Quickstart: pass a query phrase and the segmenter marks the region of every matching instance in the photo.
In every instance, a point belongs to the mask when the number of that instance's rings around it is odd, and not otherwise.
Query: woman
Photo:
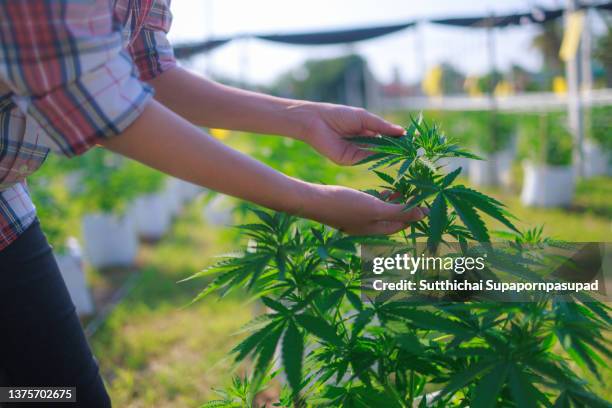
[[[67,406],[108,407],[110,402],[49,246],[36,219],[35,210],[26,190],[25,177],[37,169],[51,150],[68,157],[84,153],[96,144],[180,178],[272,209],[310,218],[354,234],[389,234],[405,228],[408,223],[426,216],[423,208],[404,213],[402,205],[386,203],[364,193],[344,187],[316,185],[291,178],[221,144],[200,130],[200,126],[279,134],[302,140],[338,164],[351,165],[368,154],[342,139],[348,135],[403,134],[403,129],[361,109],[277,98],[227,87],[198,77],[177,66],[165,34],[170,26],[169,0],[32,0],[26,1],[0,0],[0,233],[0,366],[8,386],[76,386],[77,404]]]

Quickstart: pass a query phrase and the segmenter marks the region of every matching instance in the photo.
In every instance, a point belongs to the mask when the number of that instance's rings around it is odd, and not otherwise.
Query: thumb
[[[418,221],[426,217],[429,213],[429,209],[425,207],[415,207],[408,211],[405,211],[405,204],[397,204],[385,203],[385,207],[382,214],[383,220],[390,221],[397,221],[405,223],[409,223],[413,222]]]
[[[402,222],[396,221],[378,221],[373,224],[371,228],[370,233],[376,235],[391,235],[400,231],[406,228],[406,224]]]
[[[405,133],[405,129],[398,125],[393,124],[385,120],[380,117],[369,112],[365,111],[363,121],[363,127],[367,130],[382,134],[393,136],[401,136]]]

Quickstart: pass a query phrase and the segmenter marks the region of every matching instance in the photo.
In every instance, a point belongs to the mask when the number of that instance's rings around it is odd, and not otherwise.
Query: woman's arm
[[[155,88],[157,100],[164,105],[192,123],[198,126],[291,136],[297,135],[303,130],[299,128],[304,113],[300,108],[299,102],[234,88],[206,79],[180,67],[174,67],[161,74],[149,82]]]
[[[151,101],[140,116],[121,135],[101,142],[104,147],[153,167],[166,173],[211,189],[247,200],[266,207],[314,219],[353,234],[388,234],[404,229],[407,223],[423,218],[425,210],[419,209],[403,213],[403,205],[387,203],[362,192],[338,186],[325,186],[308,183],[288,177],[257,161],[224,145],[155,101]]]
[[[343,165],[353,164],[369,154],[343,139],[347,136],[358,135],[375,135],[379,133],[398,136],[403,134],[404,129],[362,109],[338,105],[285,99],[229,87],[206,79],[179,67],[174,67],[154,78],[150,83],[155,89],[157,100],[195,125],[202,126],[283,135],[302,140],[314,147],[318,152]]]

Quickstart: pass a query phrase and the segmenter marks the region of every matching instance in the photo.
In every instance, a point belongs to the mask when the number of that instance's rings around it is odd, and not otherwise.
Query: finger
[[[360,137],[364,136],[369,137],[374,137],[379,135],[379,133],[375,131],[371,130],[365,130],[361,129],[357,134],[353,134],[343,135],[343,137],[347,138],[356,137]]]
[[[371,130],[366,130],[362,132],[361,132],[360,136],[368,136],[373,137],[378,135],[379,133],[375,131]]]
[[[391,202],[399,199],[403,196],[402,195],[400,192],[394,191],[396,192],[393,192],[388,196],[386,200]]]
[[[409,223],[421,220],[427,216],[429,212],[429,209],[422,207],[416,207],[408,211],[404,211],[405,205],[403,204],[392,204],[386,203],[385,208],[383,214],[383,220],[394,221],[400,221],[405,223]]]
[[[394,191],[386,189],[380,192],[380,196],[384,201],[391,202],[398,199],[402,197],[401,193]]]
[[[386,135],[395,136],[401,136],[405,133],[405,129],[398,125],[393,124],[385,120],[378,116],[364,110],[362,117],[362,122],[363,128],[367,130]]]
[[[374,223],[370,229],[369,234],[378,235],[390,235],[400,231],[406,228],[407,226],[405,223],[397,221],[379,221]]]
[[[375,153],[364,149],[359,148],[356,146],[350,146],[347,151],[343,156],[348,158],[347,162],[341,164],[353,165],[365,159]]]

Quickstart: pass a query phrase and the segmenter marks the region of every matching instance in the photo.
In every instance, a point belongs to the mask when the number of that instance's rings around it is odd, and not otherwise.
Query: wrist
[[[320,104],[315,102],[303,101],[293,101],[286,109],[287,116],[292,126],[292,129],[288,136],[301,141],[308,143],[311,130],[315,124],[320,118]]]
[[[316,219],[316,209],[319,208],[324,196],[324,186],[289,177],[291,181],[286,208],[283,210],[292,215],[312,219]]]

